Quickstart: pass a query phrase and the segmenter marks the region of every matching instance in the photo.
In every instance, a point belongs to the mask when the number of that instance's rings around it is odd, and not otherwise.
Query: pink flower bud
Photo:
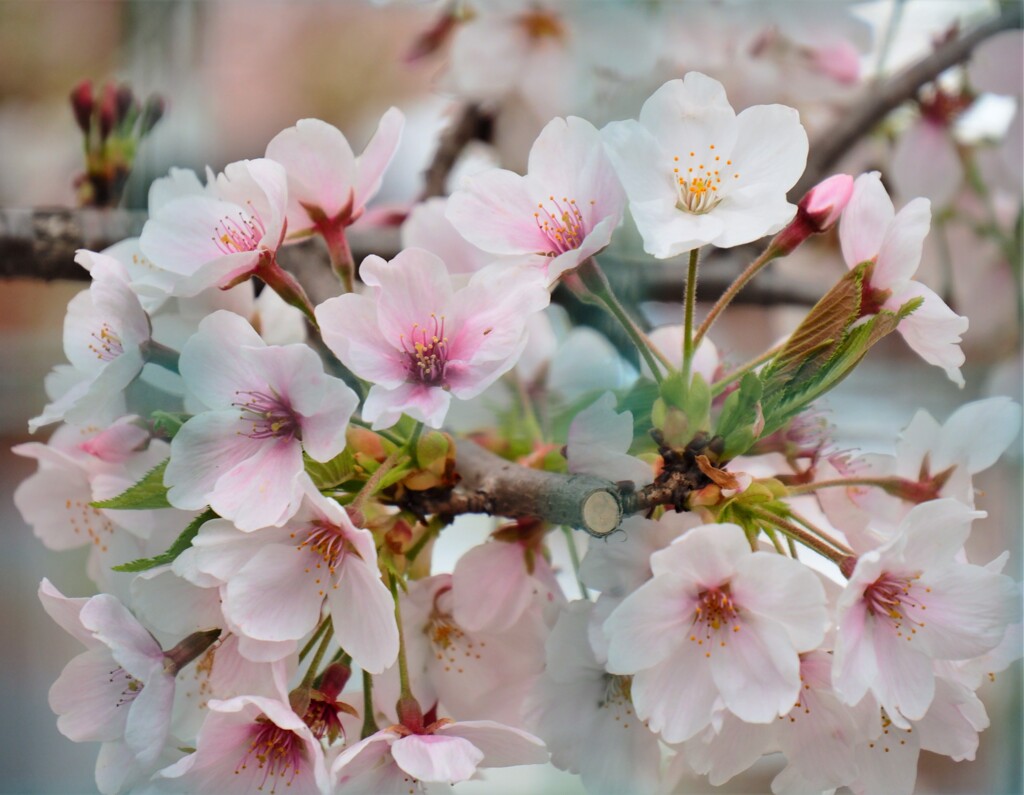
[[[825,231],[835,224],[852,196],[854,179],[849,175],[839,174],[830,177],[815,186],[803,197],[798,206],[798,214],[806,217],[817,232]]]
[[[104,142],[113,130],[117,119],[117,88],[115,84],[109,82],[104,85],[99,104],[99,118],[100,140]]]
[[[78,83],[70,94],[70,100],[76,121],[82,132],[88,135],[94,106],[93,91],[91,80],[85,79]]]

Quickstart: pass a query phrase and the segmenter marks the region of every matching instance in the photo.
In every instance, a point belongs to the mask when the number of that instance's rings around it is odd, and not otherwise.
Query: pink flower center
[[[445,316],[438,317],[431,312],[429,327],[414,323],[408,338],[404,334],[399,337],[407,359],[406,368],[412,380],[428,386],[444,386],[449,353],[449,341],[445,333]]]
[[[340,527],[323,520],[318,520],[311,523],[309,534],[296,545],[297,551],[310,550],[322,559],[304,570],[307,573],[316,575],[315,583],[322,586],[320,572],[325,565],[329,574],[333,575],[340,566],[346,555],[351,554],[358,555]],[[296,538],[297,534],[292,532],[291,537]],[[320,589],[320,596],[324,595],[324,591]]]
[[[689,640],[702,647],[707,641],[706,657],[711,657],[710,648],[713,638],[723,627],[730,628],[732,632],[737,632],[741,629],[738,620],[739,610],[731,598],[728,584],[702,591],[698,596],[698,601],[694,611],[694,616]],[[727,645],[725,640],[719,639],[719,645],[723,647]]]
[[[242,410],[241,419],[250,423],[250,428],[244,434],[254,439],[281,438],[301,438],[301,427],[298,419],[286,401],[272,388],[268,387],[269,393],[257,391],[235,391],[240,400],[231,404]]]
[[[110,677],[109,682],[123,689],[115,705],[118,708],[125,706],[130,705],[141,692],[143,688],[143,682],[129,675],[123,668],[119,667],[109,672]]]
[[[264,236],[266,229],[259,214],[249,201],[249,214],[239,211],[237,220],[227,215],[215,226],[213,240],[223,255],[255,250]]]
[[[251,727],[251,741],[243,757],[235,769],[236,775],[247,769],[254,758],[257,766],[258,791],[264,791],[268,780],[271,780],[270,793],[275,793],[279,784],[283,781],[286,788],[291,787],[295,779],[300,773],[305,754],[305,749],[301,738],[294,732],[280,728],[262,714]]]
[[[538,212],[534,213],[535,223],[551,244],[551,249],[543,254],[554,257],[571,250],[579,248],[586,236],[587,230],[582,211],[578,207],[576,200],[563,197],[560,203],[553,195],[549,197],[550,206],[546,207],[543,203],[538,203]]]
[[[890,624],[898,636],[905,637],[909,642],[917,632],[917,627],[925,627],[925,622],[919,619],[920,614],[914,615],[913,611],[923,611],[927,609],[920,599],[921,592],[930,593],[931,588],[916,585],[921,573],[910,575],[897,575],[886,571],[865,589],[863,597],[870,615]]]
[[[89,344],[89,348],[100,360],[109,362],[123,354],[122,340],[107,323],[104,323],[98,332],[93,332],[91,336],[94,342]]]
[[[682,162],[680,156],[673,157],[673,178],[676,185],[678,209],[694,214],[706,214],[722,201],[719,193],[722,181],[721,156],[716,153],[714,144],[710,144],[708,153],[702,154],[692,150]],[[737,180],[740,176],[738,172],[733,172],[732,179]],[[727,159],[723,166],[732,166],[732,160]]]

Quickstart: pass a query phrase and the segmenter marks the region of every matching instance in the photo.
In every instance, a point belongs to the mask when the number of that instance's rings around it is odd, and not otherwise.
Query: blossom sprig
[[[772,104],[734,113],[721,83],[693,72],[656,90],[635,121],[612,122],[601,131],[579,117],[554,118],[535,141],[526,175],[495,169],[467,179],[449,199],[424,204],[406,234],[428,245],[363,259],[358,287],[345,233],[373,197],[400,138],[402,114],[389,110],[361,158],[332,125],[306,118],[272,140],[263,159],[235,162],[205,182],[179,172],[156,184],[141,240],[84,257],[94,284],[69,307],[65,346],[72,365],[50,375],[51,402],[32,426],[64,422],[52,438],[16,450],[40,463],[15,502],[48,547],[93,546],[88,573],[108,594],[69,600],[45,581],[39,593],[48,613],[87,647],[55,684],[51,702],[69,739],[101,742],[96,782],[105,795],[127,792],[410,792],[471,779],[479,769],[546,762],[579,774],[590,793],[657,792],[688,770],[720,783],[777,750],[786,758],[772,790],[781,794],[839,787],[910,794],[920,748],[969,759],[988,718],[975,690],[1019,656],[1020,586],[1002,572],[1006,555],[979,566],[964,551],[969,535],[983,527],[970,477],[994,463],[1019,430],[1020,406],[1001,398],[963,408],[944,425],[918,416],[889,457],[840,454],[812,403],[842,381],[883,337],[898,330],[925,359],[959,378],[961,318],[950,319],[914,280],[930,215],[919,200],[897,213],[876,174],[830,177],[792,206],[785,196],[803,169],[808,141],[794,109]],[[793,253],[836,224],[849,269],[787,337],[737,367],[711,338],[732,300],[771,260]],[[614,241],[626,203],[654,258],[689,253],[680,325],[644,328],[594,258]],[[346,293],[315,303],[277,260],[288,241],[321,234]],[[566,45],[568,15],[534,6],[456,23],[455,50],[472,43],[472,25],[495,24],[532,46]],[[701,246],[733,247],[778,232],[697,323]],[[572,329],[550,298],[556,281],[610,311],[636,349],[638,371],[592,329]],[[464,512],[509,519],[452,557],[450,525]],[[153,363],[175,373],[158,405],[135,414],[135,383]],[[274,311],[253,312],[253,275],[306,313],[309,329]],[[583,549],[563,523],[597,534]],[[173,325],[181,355],[159,341]]]

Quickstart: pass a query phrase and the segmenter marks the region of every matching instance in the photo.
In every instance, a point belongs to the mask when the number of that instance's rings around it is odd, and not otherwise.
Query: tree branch
[[[424,173],[425,184],[422,198],[445,195],[448,177],[460,154],[467,144],[474,140],[488,141],[491,137],[492,116],[481,109],[480,104],[470,103],[462,107],[451,124],[441,136],[432,161]]]
[[[1018,2],[1011,2],[1001,15],[984,23],[962,36],[943,44],[926,57],[912,64],[879,85],[869,86],[862,101],[851,108],[812,143],[805,173],[789,194],[798,197],[802,196],[815,185],[829,175],[830,170],[847,151],[895,108],[914,97],[922,86],[935,80],[942,72],[967,59],[979,44],[997,33],[1022,26],[1022,5]],[[1007,69],[1019,66],[1007,64]]]

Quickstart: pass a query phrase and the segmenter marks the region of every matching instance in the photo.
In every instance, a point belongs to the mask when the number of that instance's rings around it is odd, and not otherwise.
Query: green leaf
[[[304,451],[303,455],[304,469],[319,490],[334,488],[352,478],[355,473],[355,462],[352,452],[346,448],[341,454],[326,462],[318,462],[312,459]]]
[[[163,484],[163,476],[169,459],[162,462],[149,471],[142,479],[122,493],[112,498],[90,503],[94,508],[125,510],[143,510],[167,508],[172,507],[167,499],[168,488]]]
[[[166,551],[154,557],[139,559],[113,567],[113,570],[121,572],[140,572],[171,563],[183,552],[189,548],[200,527],[207,522],[218,517],[218,514],[211,509],[207,509],[196,517],[183,531]]]
[[[169,440],[174,438],[178,431],[187,420],[191,418],[191,415],[183,413],[158,410],[150,413],[150,420],[154,432],[158,437]]]
[[[728,395],[719,414],[715,435],[722,437],[725,445],[719,457],[719,462],[726,462],[747,451],[757,439],[762,416],[760,402],[763,390],[760,378],[755,373],[748,373],[743,376],[738,389]]]

